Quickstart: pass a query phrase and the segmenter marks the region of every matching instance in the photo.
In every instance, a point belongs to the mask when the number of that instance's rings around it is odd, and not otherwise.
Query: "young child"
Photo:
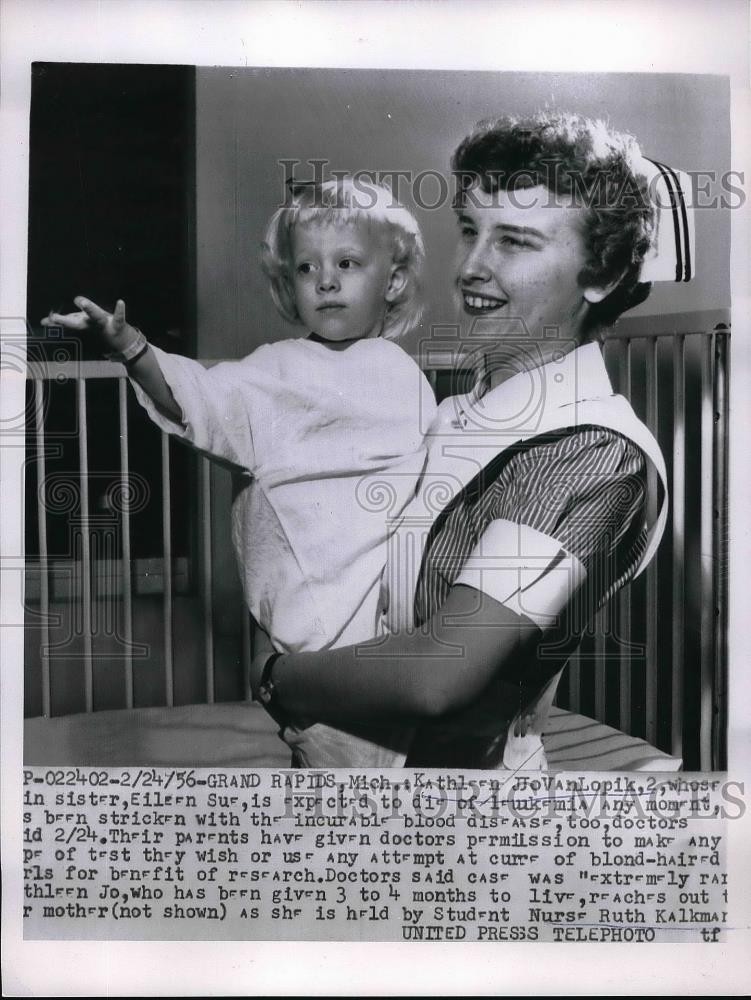
[[[288,320],[305,328],[306,336],[261,346],[245,358],[206,369],[199,362],[149,346],[141,333],[126,323],[124,302],[118,302],[113,316],[83,297],[75,300],[81,312],[64,316],[51,314],[45,323],[73,329],[99,328],[115,352],[112,357],[125,363],[138,399],[157,426],[245,472],[232,509],[232,534],[248,607],[279,652],[319,650],[371,639],[378,633],[380,583],[385,561],[389,519],[398,515],[413,495],[425,461],[424,434],[436,412],[433,392],[419,367],[393,340],[416,326],[422,315],[421,289],[424,249],[417,222],[386,188],[345,179],[299,187],[269,222],[261,259],[277,309]],[[363,726],[344,732],[327,725],[285,722],[281,732],[299,766],[388,767],[403,764],[411,732]]]

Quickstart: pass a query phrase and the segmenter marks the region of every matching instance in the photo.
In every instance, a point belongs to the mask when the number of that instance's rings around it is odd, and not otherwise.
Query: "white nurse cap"
[[[634,171],[647,177],[650,196],[655,206],[656,212],[655,226],[652,247],[645,257],[639,277],[639,282],[654,282],[658,281],[687,282],[694,276],[696,269],[694,210],[691,195],[691,179],[688,174],[674,169],[662,163],[641,157]]]

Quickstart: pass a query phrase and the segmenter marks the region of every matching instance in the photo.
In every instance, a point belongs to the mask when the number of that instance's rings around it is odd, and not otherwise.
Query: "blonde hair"
[[[387,187],[358,177],[348,177],[319,183],[292,184],[288,203],[276,211],[268,224],[261,250],[261,265],[269,281],[272,298],[279,313],[291,323],[301,323],[294,292],[292,262],[292,237],[296,225],[314,222],[333,224],[362,224],[377,227],[390,241],[393,264],[407,272],[404,287],[395,300],[388,303],[384,321],[383,335],[391,339],[397,339],[418,326],[424,315],[422,292],[425,257],[423,239],[416,219],[394,196]]]

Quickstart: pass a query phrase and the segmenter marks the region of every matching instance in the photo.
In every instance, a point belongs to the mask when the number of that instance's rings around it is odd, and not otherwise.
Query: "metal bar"
[[[243,601],[242,612],[242,634],[241,638],[242,646],[243,683],[244,697],[247,702],[251,699],[250,678],[250,668],[252,657],[252,648],[250,614]]]
[[[631,376],[632,370],[631,339],[625,339],[620,342],[620,364],[619,369],[621,394],[630,400],[631,396]]]
[[[647,335],[652,336],[671,336],[679,332],[690,334],[696,333],[711,336],[712,331],[720,324],[730,324],[730,308],[716,308],[677,313],[667,313],[637,317],[624,315],[612,329],[608,330],[607,340]]]
[[[207,703],[213,704],[215,699],[213,636],[212,579],[211,510],[211,467],[208,459],[202,456],[199,461],[200,493],[202,501],[201,521],[202,549],[201,553],[202,569],[202,591],[204,626],[204,639],[206,691]]]
[[[64,362],[32,360],[27,363],[27,379],[35,379],[50,380],[64,377],[74,381],[94,379],[112,379],[127,377],[127,369],[123,364],[111,361],[88,361],[82,362],[74,361]],[[224,359],[198,359],[198,363],[205,367],[210,368]]]
[[[581,681],[580,658],[579,645],[569,657],[568,664],[569,702],[569,711],[577,713],[580,711],[580,685]]]
[[[618,613],[618,630],[617,634],[619,665],[619,723],[618,728],[627,733],[631,734],[632,720],[631,706],[632,698],[631,653],[632,642],[631,635],[631,593],[629,585],[621,589],[619,594]]]
[[[51,380],[65,378],[76,381],[92,379],[106,379],[123,378],[127,373],[125,366],[119,363],[101,360],[81,362],[77,361],[60,362],[48,360],[33,360],[28,363],[27,370],[27,378]]]
[[[46,468],[44,414],[44,388],[42,380],[34,379],[35,424],[37,472],[37,506],[40,572],[40,607],[42,632],[40,650],[42,677],[42,713],[44,717],[51,717],[51,683],[49,653],[49,571],[45,490]]]
[[[120,445],[120,482],[122,525],[121,553],[121,570],[123,605],[123,636],[125,648],[124,663],[126,708],[134,707],[134,688],[132,648],[133,642],[132,577],[131,554],[129,458],[129,446],[127,412],[127,385],[125,377],[118,381],[118,398]]]
[[[598,721],[605,722],[607,714],[607,700],[606,637],[605,633],[607,618],[605,609],[601,609],[598,613],[595,620],[594,654],[595,660],[595,716]]]
[[[106,635],[116,636],[118,623],[117,603],[114,598],[117,586],[116,574],[119,554],[117,547],[117,530],[106,530],[103,534],[103,559],[100,567],[103,571],[99,576],[95,590],[96,597],[102,604],[104,609],[103,620]],[[95,571],[98,567],[95,561],[94,565]],[[108,592],[113,596],[108,600]]]
[[[654,329],[653,326],[642,331],[633,329],[623,329],[619,331],[616,326],[612,331],[608,331],[608,340],[650,340],[654,338],[673,338],[677,336],[709,336],[711,331],[704,329],[687,330],[683,331],[679,330],[676,326],[672,325],[664,329]]]
[[[672,527],[673,560],[672,603],[671,712],[671,750],[674,756],[683,757],[683,680],[685,641],[684,632],[685,604],[685,371],[685,339],[680,333],[674,340],[673,353],[673,373],[674,379],[673,412]]]
[[[657,628],[658,600],[658,569],[657,560],[653,558],[646,570],[646,653],[645,686],[645,736],[648,743],[655,745],[657,738],[657,691],[658,669]],[[656,338],[652,338],[646,345],[645,365],[646,371],[646,421],[649,428],[658,440],[659,399],[658,394],[658,354]],[[650,525],[656,521],[658,509],[658,479],[656,471],[650,461],[647,473],[647,516]]]
[[[116,362],[104,361],[70,362],[38,361],[28,361],[26,378],[31,379],[51,380],[64,377],[72,380],[115,379],[127,376],[127,371],[124,365]],[[467,350],[446,350],[441,352],[432,350],[429,355],[421,355],[419,359],[425,371],[426,376],[430,381],[431,373],[454,369],[468,358]],[[677,331],[673,328],[662,330],[649,329],[644,332],[616,326],[608,332],[608,342],[661,339],[675,337]],[[711,331],[704,329],[682,331],[681,335],[685,337],[711,336]],[[210,358],[196,361],[207,369],[227,359]]]
[[[86,384],[82,378],[76,381],[76,391],[78,422],[79,458],[79,477],[81,501],[81,538],[82,586],[81,590],[84,657],[85,703],[87,712],[93,712],[93,666],[92,643],[92,610],[89,513],[88,490],[87,410],[86,405]]]
[[[714,641],[715,686],[716,707],[713,734],[713,751],[712,770],[724,770],[727,766],[727,699],[728,689],[727,666],[727,600],[728,462],[729,396],[729,330],[717,328],[714,342],[714,459],[714,570],[715,618]]]
[[[702,771],[711,771],[714,680],[713,674],[715,601],[714,586],[714,562],[715,558],[714,535],[713,473],[714,417],[713,381],[713,364],[714,342],[708,338],[702,342],[701,363],[701,483],[700,506],[700,591],[701,597],[700,620],[700,720],[699,733],[700,767]]]
[[[631,667],[631,598],[630,587],[620,589],[617,620],[618,624],[617,634],[619,662],[619,728],[626,733],[631,733],[631,712],[632,690]],[[620,388],[622,393],[627,399],[631,400],[631,376],[632,370],[631,341],[627,339],[621,342]]]
[[[173,604],[171,522],[171,494],[169,448],[169,435],[162,430],[161,435],[161,475],[162,497],[162,534],[163,556],[163,618],[165,689],[166,705],[171,708],[174,703],[173,625]]]

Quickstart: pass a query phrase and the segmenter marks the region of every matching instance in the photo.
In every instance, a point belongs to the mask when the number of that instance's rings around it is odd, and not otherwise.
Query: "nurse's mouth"
[[[466,312],[477,315],[492,312],[501,308],[506,305],[508,300],[481,295],[463,290],[462,293],[464,308]]]

